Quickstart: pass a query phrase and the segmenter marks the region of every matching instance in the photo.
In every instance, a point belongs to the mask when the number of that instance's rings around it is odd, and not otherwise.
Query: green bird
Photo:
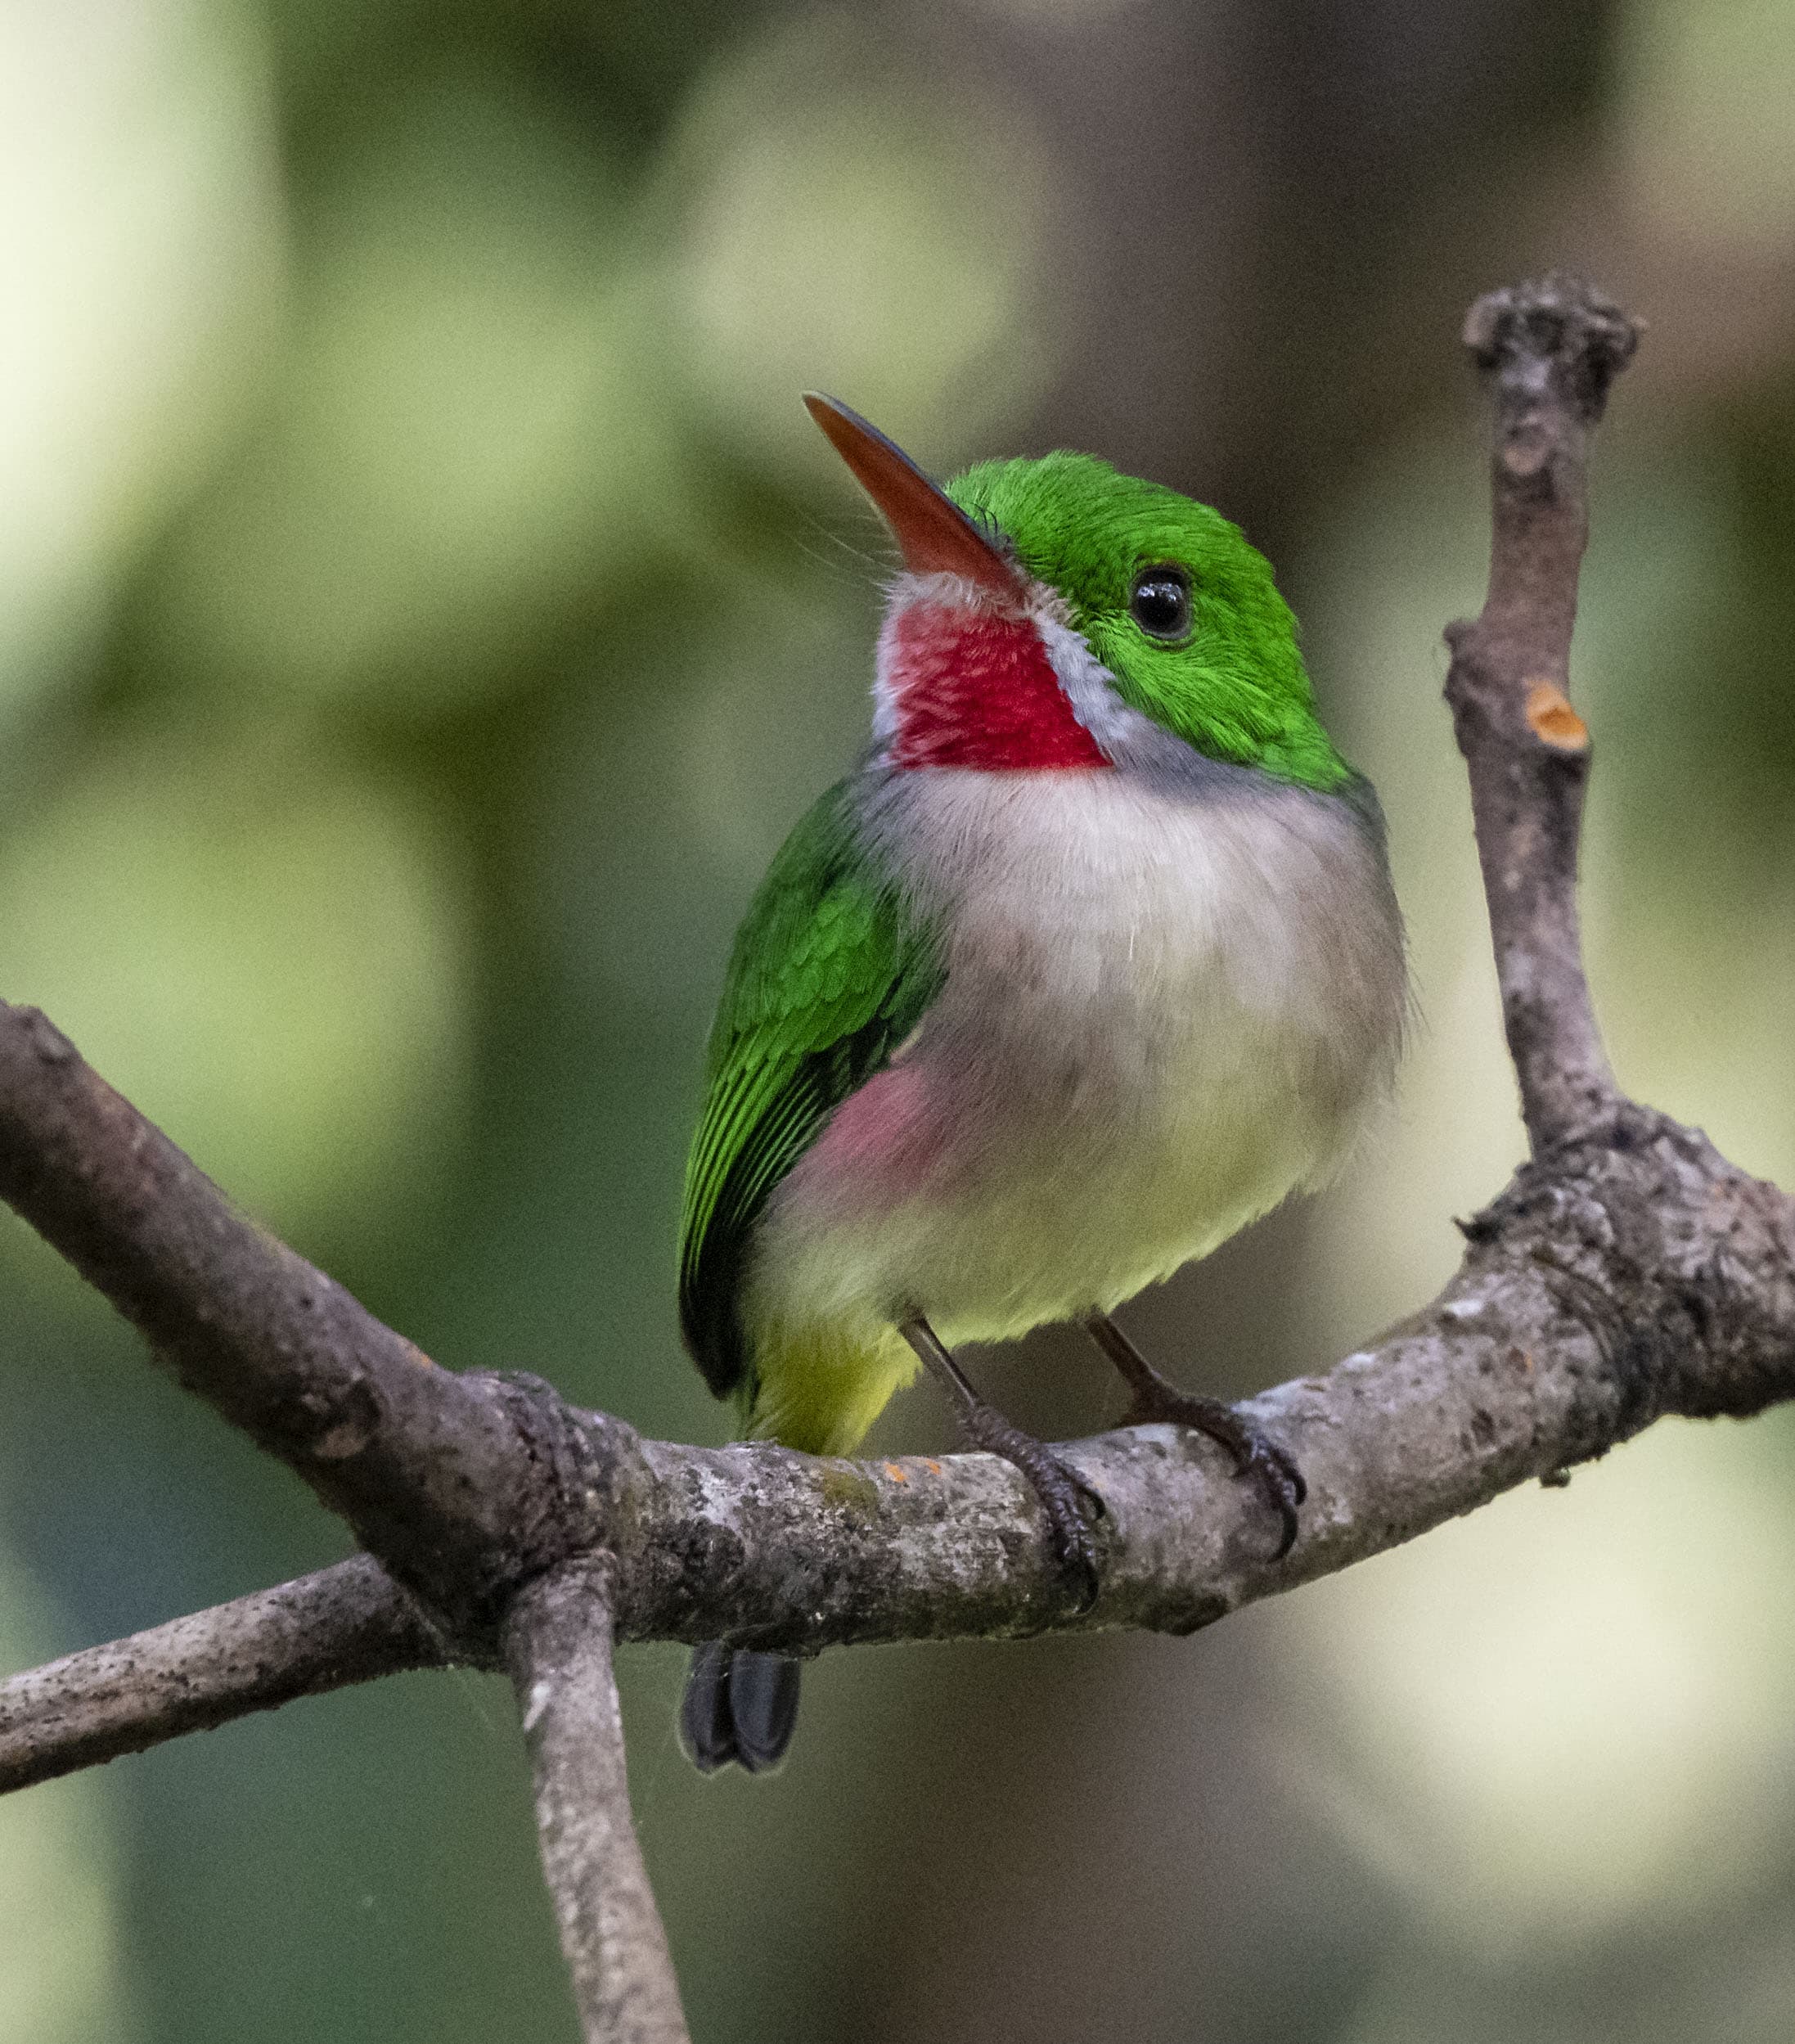
[[[1095,1594],[1095,1548],[1080,1482],[1064,1462],[983,1402],[951,1354],[962,1342],[1008,1340],[1049,1321],[1080,1321],[1133,1391],[1127,1420],[1193,1425],[1223,1442],[1281,1516],[1283,1551],[1295,1536],[1302,1479],[1288,1458],[1218,1402],[1182,1394],[1151,1369],[1109,1317],[1117,1306],[1338,1168],[1366,1111],[1392,1081],[1407,1007],[1404,942],[1374,793],[1341,757],[1318,718],[1292,618],[1264,557],[1217,511],[1077,452],[982,462],[941,488],[847,407],[813,394],[806,404],[889,525],[904,565],[889,585],[875,668],[872,745],[858,768],[817,800],[775,858],[736,938],[709,1050],[708,1093],[686,1168],[679,1295],[684,1339],[714,1393],[736,1400],[745,1434],[821,1456],[851,1453],[893,1393],[925,1366],[950,1394],[969,1439],[1015,1462],[1041,1499],[1060,1566],[1081,1597]],[[680,1719],[683,1743],[700,1767],[772,1766],[790,1742],[798,1699],[795,1659],[712,1643],[696,1650]]]

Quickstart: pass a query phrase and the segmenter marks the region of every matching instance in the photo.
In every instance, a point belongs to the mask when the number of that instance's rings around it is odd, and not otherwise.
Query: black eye
[[[1131,591],[1130,610],[1134,619],[1149,637],[1169,642],[1181,639],[1188,633],[1191,624],[1190,577],[1183,569],[1163,563],[1142,570],[1136,577]]]

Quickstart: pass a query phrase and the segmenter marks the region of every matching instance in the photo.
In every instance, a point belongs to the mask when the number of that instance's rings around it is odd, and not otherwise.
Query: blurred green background
[[[1334,1193],[1271,1221],[1130,1312],[1139,1335],[1186,1379],[1235,1393],[1329,1361],[1429,1293],[1520,1150],[1442,678],[1441,624],[1478,601],[1486,529],[1478,425],[1455,336],[1471,295],[1556,261],[1587,268],[1652,323],[1602,443],[1576,685],[1599,750],[1586,864],[1592,969],[1623,1078],[1759,1172],[1795,1183],[1795,727],[1784,635],[1795,615],[1795,6],[1791,0],[902,0],[876,10],[676,0],[4,0],[0,22],[0,993],[40,1004],[226,1186],[448,1364],[528,1367],[657,1433],[713,1440],[726,1425],[677,1345],[671,1243],[702,1034],[731,928],[783,831],[861,743],[883,543],[795,394],[834,389],[942,472],[985,453],[1082,445],[1221,505],[1280,562],[1330,721],[1384,793],[1424,1015],[1398,1102]],[[624,1658],[637,1812],[700,2038],[1516,2042],[1781,2044],[1795,1998],[1795,1429],[1778,1416],[1748,1427],[1665,1426],[1598,1467],[1203,1636],[835,1655],[810,1676],[802,1740],[777,1779],[700,1782],[674,1746],[675,1649]],[[0,1804],[0,2041],[570,2039],[507,1695],[490,1679],[421,1677],[307,1704]],[[319,1565],[344,1542],[306,1495],[144,1366],[134,1340],[9,1216],[0,1218],[0,1656],[16,1667]],[[1113,1393],[1077,1345],[1047,1334],[980,1366],[1017,1417],[1063,1434],[1101,1425]],[[942,1446],[949,1420],[925,1386],[887,1418],[880,1445]]]

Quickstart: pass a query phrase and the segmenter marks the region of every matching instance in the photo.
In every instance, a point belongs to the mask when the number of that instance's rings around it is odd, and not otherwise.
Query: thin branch
[[[308,1695],[442,1660],[443,1645],[411,1601],[371,1557],[359,1556],[315,1574],[43,1666],[0,1686],[0,1791],[21,1788]]]
[[[1492,548],[1487,601],[1478,620],[1447,628],[1452,656],[1445,689],[1467,767],[1509,1043],[1534,1154],[1609,1120],[1621,1098],[1600,1038],[1581,965],[1576,893],[1577,849],[1590,758],[1589,736],[1567,696],[1580,565],[1587,536],[1587,448],[1613,378],[1629,362],[1638,341],[1635,325],[1590,286],[1556,277],[1488,295],[1471,308],[1464,338],[1494,394]]]
[[[587,2044],[689,2044],[675,1974],[635,1833],[629,1800],[620,1712],[612,1666],[609,1564],[601,1556],[568,1563],[524,1586],[514,1601],[504,1627],[505,1650],[532,1763],[542,1860]]]

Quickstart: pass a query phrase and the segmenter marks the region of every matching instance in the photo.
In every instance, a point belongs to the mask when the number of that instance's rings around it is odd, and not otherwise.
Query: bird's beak
[[[807,392],[803,400],[813,419],[839,453],[889,525],[909,570],[916,574],[948,573],[1013,598],[1027,586],[1023,574],[902,450],[853,410],[827,395]]]

